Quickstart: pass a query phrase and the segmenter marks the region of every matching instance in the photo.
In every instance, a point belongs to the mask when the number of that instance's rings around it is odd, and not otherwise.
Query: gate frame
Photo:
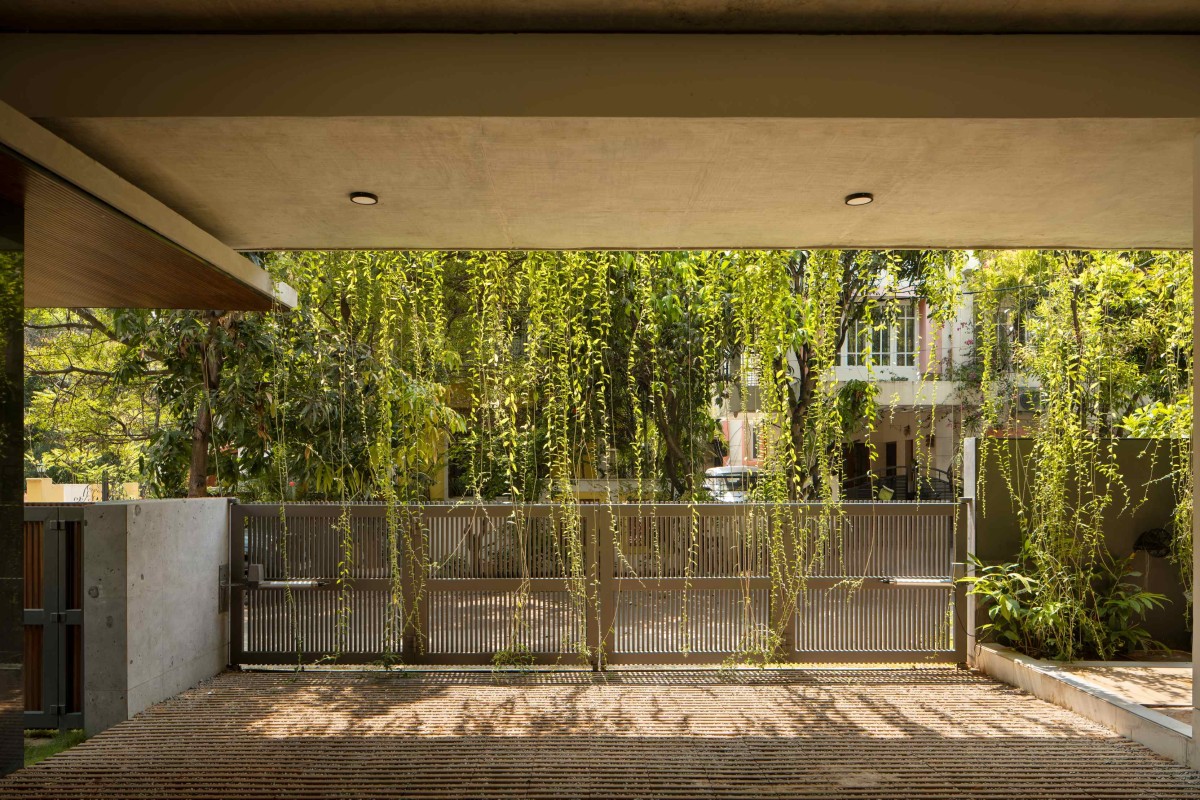
[[[770,577],[659,577],[640,579],[617,577],[614,572],[614,507],[608,504],[582,504],[575,507],[583,523],[589,594],[584,633],[593,670],[602,671],[610,665],[719,665],[721,653],[616,653],[613,648],[616,595],[623,580],[634,580],[666,589],[746,587],[770,590]],[[785,621],[783,651],[778,654],[780,664],[911,663],[967,664],[967,586],[958,580],[964,575],[967,557],[966,500],[947,502],[898,503],[843,503],[841,509],[850,516],[873,516],[884,510],[891,516],[937,516],[949,519],[951,540],[949,575],[932,585],[949,589],[955,615],[950,626],[952,649],[942,651],[796,651],[796,612]],[[429,636],[429,594],[435,590],[510,591],[523,580],[515,578],[416,578],[407,559],[401,559],[401,582],[406,608],[414,609],[420,630],[404,625],[400,666],[445,665],[479,666],[493,664],[493,653],[429,654],[418,638]],[[248,518],[278,517],[280,504],[232,504],[230,508],[230,665],[311,663],[328,655],[320,652],[287,653],[285,661],[278,653],[243,650],[246,594],[248,588],[278,588],[249,583],[247,572],[245,522]],[[512,506],[497,504],[481,505],[426,504],[416,508],[420,515],[450,516],[465,509],[494,518],[511,513]],[[343,512],[340,504],[285,503],[285,507],[303,508],[307,517],[337,517]],[[562,591],[568,587],[568,578],[528,578],[532,591]],[[573,654],[537,653],[530,660],[533,665],[569,665]],[[380,504],[350,504],[357,517],[383,517],[388,508]],[[372,664],[381,661],[377,654],[351,653],[338,657],[342,664]],[[362,589],[391,589],[388,579],[356,579],[351,586]],[[843,583],[847,578],[813,576],[806,583],[815,590]],[[332,584],[297,586],[294,591],[338,591]],[[559,504],[528,504],[525,509],[554,513]],[[886,578],[863,578],[875,588],[896,584]],[[657,508],[691,508],[688,504],[659,503]],[[795,503],[788,507],[799,510],[821,504]],[[725,509],[725,503],[696,505]],[[424,534],[414,546],[426,547]]]

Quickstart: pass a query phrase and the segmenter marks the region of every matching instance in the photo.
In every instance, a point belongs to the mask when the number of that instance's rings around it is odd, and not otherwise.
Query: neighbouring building
[[[894,321],[883,328],[862,323],[852,324],[839,353],[835,374],[840,386],[852,381],[872,381],[878,388],[878,414],[873,426],[861,425],[844,447],[843,495],[849,499],[869,499],[877,495],[879,487],[888,485],[897,500],[916,498],[917,464],[929,485],[921,496],[952,496],[958,477],[956,462],[964,422],[963,389],[957,374],[972,359],[973,309],[970,295],[964,295],[954,321],[948,325],[936,324],[925,301],[915,297],[901,297]],[[727,400],[713,408],[728,446],[726,466],[760,466],[764,457],[764,415],[760,407],[758,370],[752,363],[742,368],[740,387],[732,389]]]

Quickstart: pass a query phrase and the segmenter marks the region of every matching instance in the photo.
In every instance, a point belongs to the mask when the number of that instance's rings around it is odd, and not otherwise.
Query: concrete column
[[[1200,597],[1197,591],[1197,577],[1200,573],[1200,516],[1197,512],[1196,498],[1200,496],[1200,420],[1197,416],[1197,411],[1200,407],[1200,380],[1196,379],[1193,366],[1193,425],[1192,436],[1193,506],[1193,637],[1192,642],[1193,698],[1192,741],[1189,761],[1192,768],[1200,768],[1200,659],[1200,627],[1195,615],[1196,602]],[[1200,262],[1200,135],[1194,139],[1193,159],[1193,350],[1196,342],[1200,342]]]
[[[23,767],[24,693],[23,669],[24,647],[24,603],[23,484],[23,393],[24,219],[23,208],[0,195],[0,349],[4,362],[0,377],[0,775]]]

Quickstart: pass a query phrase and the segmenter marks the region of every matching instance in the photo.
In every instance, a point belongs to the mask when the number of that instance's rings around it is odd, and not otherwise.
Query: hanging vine
[[[1188,449],[1178,444],[1188,427],[1177,422],[1186,415],[1190,425],[1191,367],[1191,264],[1182,254],[1060,252],[986,254],[976,296],[976,341],[981,353],[981,431],[1024,431],[1031,437],[1026,455],[1019,446],[985,435],[980,441],[980,473],[997,461],[1023,535],[1018,563],[982,566],[972,591],[988,600],[993,620],[986,629],[1002,641],[1031,653],[1070,661],[1086,654],[1104,658],[1154,644],[1138,620],[1166,599],[1131,582],[1131,560],[1112,553],[1106,539],[1106,521],[1133,508],[1138,500],[1119,469],[1116,437],[1122,432],[1167,439],[1176,480],[1175,547],[1190,549],[1190,497]],[[1032,412],[1021,412],[1022,399],[1038,397]],[[1023,376],[1017,382],[1006,371]]]
[[[349,590],[364,554],[348,508],[357,501],[383,504],[388,595],[384,663],[397,663],[424,647],[417,614],[427,577],[450,566],[432,562],[423,508],[432,476],[450,450],[465,453],[466,492],[477,511],[473,528],[520,579],[497,666],[522,666],[531,662],[528,616],[544,602],[531,588],[533,578],[564,577],[576,634],[559,650],[597,661],[581,632],[596,599],[580,500],[581,481],[600,481],[610,514],[621,499],[636,499],[638,519],[621,522],[640,537],[635,559],[622,535],[613,544],[615,557],[629,575],[684,578],[677,618],[682,652],[691,650],[693,588],[704,531],[697,502],[705,499],[704,476],[719,434],[712,411],[743,377],[736,365],[754,366],[759,375],[763,477],[742,522],[750,552],[763,552],[764,561],[743,563],[748,577],[760,562],[770,569],[769,609],[759,615],[748,582],[744,595],[742,657],[764,662],[777,658],[810,576],[836,554],[844,526],[838,485],[848,431],[873,426],[872,392],[847,396],[834,374],[838,353],[853,322],[870,331],[894,325],[897,287],[917,275],[937,314],[956,297],[952,258],[913,254],[825,251],[726,251],[643,253],[358,253],[281,255],[278,264],[302,295],[300,311],[277,325],[292,361],[278,366],[272,449],[281,497],[327,499],[339,503],[336,659],[348,644],[354,611]],[[286,387],[301,379],[318,380],[327,402],[300,406]],[[688,503],[681,527],[664,530],[655,503]],[[303,442],[288,434],[287,421],[297,417],[308,434]],[[815,513],[798,513],[796,502],[816,502]],[[863,349],[869,371],[874,361],[870,336]],[[449,407],[454,394],[469,422]],[[503,515],[486,503],[505,501]]]

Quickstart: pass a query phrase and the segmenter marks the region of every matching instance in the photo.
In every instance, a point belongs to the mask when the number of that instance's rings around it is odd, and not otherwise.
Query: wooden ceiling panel
[[[25,203],[25,306],[30,307],[131,307],[264,310],[271,306],[269,299],[134,221],[79,190],[9,154],[0,152],[0,196]]]

